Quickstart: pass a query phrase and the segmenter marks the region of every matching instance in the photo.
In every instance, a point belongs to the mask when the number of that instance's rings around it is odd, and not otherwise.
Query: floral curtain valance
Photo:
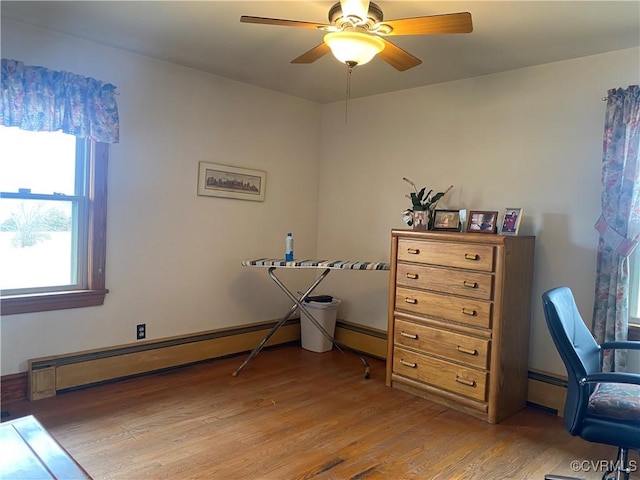
[[[0,124],[7,126],[16,126],[24,130],[37,131],[54,131],[61,130],[65,133],[99,142],[114,143],[119,142],[119,121],[117,105],[115,100],[116,86],[89,77],[85,77],[68,72],[51,70],[37,66],[27,66],[17,60],[1,59],[1,73]]]

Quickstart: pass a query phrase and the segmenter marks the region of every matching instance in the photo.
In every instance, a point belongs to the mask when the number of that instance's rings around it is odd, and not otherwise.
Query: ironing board
[[[240,366],[233,372],[232,376],[237,376],[241,369],[253,359],[276,332],[291,316],[297,310],[303,312],[316,328],[342,352],[342,348],[353,350],[341,343],[336,341],[334,337],[327,332],[304,305],[304,302],[318,285],[323,281],[332,270],[361,270],[366,271],[389,270],[389,264],[380,262],[329,260],[317,260],[311,259],[287,261],[271,258],[261,258],[259,259],[242,261],[242,266],[267,268],[270,277],[293,303],[290,309],[253,350]],[[294,295],[275,274],[276,268],[297,269],[321,269],[322,271],[303,294],[299,296]],[[361,354],[357,352],[365,368],[365,379],[369,378],[370,372],[369,364]]]

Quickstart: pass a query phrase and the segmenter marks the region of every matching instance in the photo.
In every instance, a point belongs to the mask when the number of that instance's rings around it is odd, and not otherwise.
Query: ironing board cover
[[[353,261],[335,260],[318,260],[310,259],[289,261],[288,262],[281,259],[267,258],[262,258],[251,260],[242,260],[242,266],[263,267],[307,268],[341,269],[360,270],[390,270],[389,263],[379,262]]]

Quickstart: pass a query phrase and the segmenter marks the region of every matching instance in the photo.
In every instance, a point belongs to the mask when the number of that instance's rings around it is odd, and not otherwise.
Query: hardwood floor
[[[33,402],[15,402],[1,407],[11,413],[4,421],[32,413],[95,479],[367,479],[543,479],[545,472],[598,480],[603,472],[572,471],[571,462],[576,460],[588,465],[615,457],[615,448],[589,443],[566,433],[559,417],[531,406],[496,426],[384,385],[384,362],[370,358],[371,378],[364,380],[364,369],[358,357],[348,352],[311,353],[293,345],[264,350],[234,378],[231,374],[245,356],[228,358],[76,391]]]

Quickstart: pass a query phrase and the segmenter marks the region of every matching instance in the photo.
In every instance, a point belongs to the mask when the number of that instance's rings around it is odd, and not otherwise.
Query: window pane
[[[20,189],[31,189],[31,193],[43,193],[47,194],[60,193],[71,195],[75,195],[75,165],[76,137],[59,132],[32,132],[19,129],[15,127],[0,127],[0,191],[7,192],[16,192]]]
[[[3,266],[0,270],[0,290],[72,285],[76,283],[75,260],[73,253],[75,241],[73,218],[73,201],[52,201],[13,199],[1,198],[0,203],[0,262]]]

